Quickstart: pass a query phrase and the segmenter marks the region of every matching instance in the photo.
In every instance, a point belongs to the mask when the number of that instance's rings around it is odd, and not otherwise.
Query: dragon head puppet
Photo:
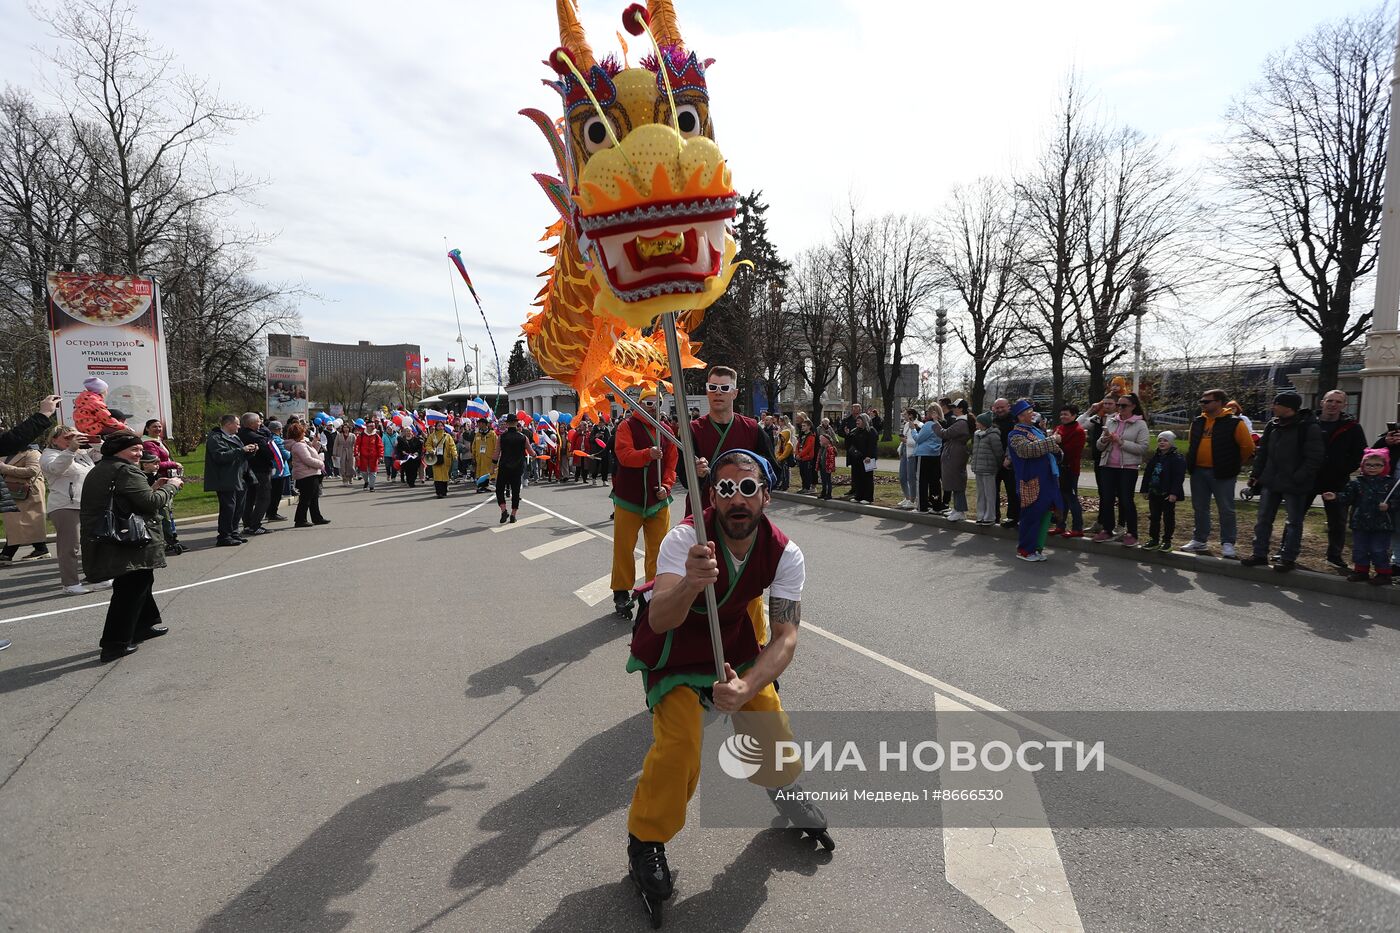
[[[538,110],[521,111],[539,126],[554,149],[560,176],[535,175],[561,216],[547,235],[560,238],[549,250],[556,261],[537,303],[542,308],[524,326],[532,353],[544,371],[577,389],[583,411],[600,406],[605,375],[624,388],[670,375],[660,334],[642,335],[660,313],[677,312],[685,366],[700,366],[685,335],[699,323],[703,310],[723,295],[733,274],[736,245],[728,229],[738,203],[729,172],[714,137],[705,72],[709,64],[685,48],[670,0],[631,5],[623,12],[623,25],[632,35],[646,37],[652,50],[634,67],[621,67],[614,56],[596,59],[579,22],[573,0],[556,0],[561,42],[547,61],[559,77],[546,83],[561,95],[564,113],[557,123]]]

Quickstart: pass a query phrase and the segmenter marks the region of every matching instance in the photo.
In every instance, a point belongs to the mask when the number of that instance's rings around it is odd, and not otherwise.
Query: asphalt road
[[[529,488],[519,525],[497,533],[495,503],[456,488],[448,499],[384,485],[376,494],[330,488],[324,504],[330,527],[279,530],[238,549],[212,549],[212,525],[190,526],[181,536],[197,547],[156,576],[169,634],[114,665],[96,665],[102,597],[60,597],[53,563],[7,568],[0,577],[0,634],[15,642],[0,658],[0,880],[0,925],[13,930],[645,930],[645,918],[625,876],[626,807],[651,734],[638,677],[624,673],[628,625],[577,595],[609,570],[609,505],[601,488]],[[808,570],[800,650],[781,687],[789,710],[930,711],[951,705],[1016,710],[1400,710],[1400,621],[1380,606],[1082,554],[1035,566],[1010,560],[1005,543],[902,522],[774,502],[772,516],[805,551]],[[1363,930],[1400,928],[1400,831],[1094,828],[1091,822],[1039,832],[832,827],[839,846],[829,857],[783,830],[705,828],[692,812],[690,825],[667,847],[678,879],[668,930]],[[726,778],[707,765],[703,782]]]

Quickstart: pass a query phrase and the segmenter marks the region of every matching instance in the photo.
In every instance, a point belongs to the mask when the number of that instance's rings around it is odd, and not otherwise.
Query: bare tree
[[[1320,25],[1312,34],[1265,62],[1263,78],[1230,108],[1226,156],[1220,168],[1227,183],[1227,204],[1233,211],[1227,231],[1233,242],[1227,257],[1242,274],[1244,296],[1258,315],[1305,323],[1321,340],[1318,393],[1335,388],[1342,350],[1368,332],[1372,311],[1353,307],[1359,282],[1373,270],[1377,257],[1390,114],[1388,86],[1392,65],[1390,6],[1384,3],[1370,12]]]
[[[837,352],[841,339],[842,331],[833,296],[833,251],[829,248],[816,248],[798,255],[788,280],[787,306],[792,317],[795,347],[804,357],[798,373],[810,396],[813,424],[820,424],[824,393],[835,379],[838,366]]]
[[[441,367],[432,367],[425,370],[422,375],[422,390],[425,397],[431,396],[464,388],[468,385],[471,367],[469,364],[459,368],[451,366]]]
[[[42,112],[26,92],[11,88],[0,94],[0,343],[8,351],[0,356],[0,410],[13,417],[31,409],[35,399],[51,390],[51,376],[46,323],[46,275],[53,269],[71,268],[82,245],[82,219],[90,192],[86,163],[66,124],[58,115]]]
[[[933,255],[939,287],[956,293],[962,307],[953,315],[953,331],[969,358],[968,379],[972,409],[980,411],[984,403],[989,372],[1006,356],[1016,337],[1018,311],[1025,289],[1020,262],[1024,248],[1025,218],[1019,205],[1002,183],[985,177],[969,187],[956,187],[939,221],[938,243]]]
[[[870,225],[861,269],[863,301],[862,330],[871,348],[873,369],[887,417],[883,420],[883,440],[890,441],[895,421],[894,413],[898,405],[895,393],[910,327],[916,313],[929,307],[936,285],[936,271],[932,238],[927,221],[906,215],[883,215]]]
[[[832,279],[840,337],[838,359],[847,379],[848,401],[852,403],[860,402],[860,380],[868,344],[862,324],[864,309],[862,266],[869,244],[869,229],[858,221],[856,207],[852,202],[848,207],[846,216],[835,223],[832,247],[833,272]]]
[[[1176,293],[1199,266],[1188,264],[1186,245],[1196,207],[1190,194],[1195,180],[1171,165],[1161,147],[1134,130],[1125,128],[1099,135],[1099,144],[1093,147],[1077,206],[1081,235],[1075,257],[1076,285],[1069,293],[1078,339],[1069,346],[1085,367],[1088,377],[1087,398],[1100,398],[1106,385],[1106,374],[1132,350],[1118,339],[1125,328],[1165,295]]]
[[[1054,405],[1064,401],[1065,361],[1078,337],[1073,304],[1076,287],[1076,256],[1084,237],[1082,203],[1100,141],[1086,111],[1085,92],[1077,75],[1070,75],[1059,103],[1053,128],[1030,171],[1015,182],[1016,196],[1026,221],[1026,253],[1019,275],[1029,297],[1024,321],[1028,335],[1050,361]]]
[[[169,235],[182,217],[247,190],[250,184],[235,173],[223,179],[208,158],[205,146],[251,116],[246,111],[220,101],[205,81],[173,69],[173,54],[154,46],[135,25],[135,9],[125,0],[68,0],[44,16],[63,43],[51,56],[60,73],[59,91],[68,104],[75,136],[84,148],[111,209],[102,215],[114,237],[111,269],[134,274],[146,272],[153,248]]]
[[[756,348],[756,363],[764,385],[764,392],[768,410],[775,411],[779,408],[778,399],[791,382],[797,361],[795,353],[793,319],[783,310],[786,302],[784,277],[787,268],[785,262],[782,270],[768,280],[768,288],[759,294],[754,317],[755,328],[752,338]]]

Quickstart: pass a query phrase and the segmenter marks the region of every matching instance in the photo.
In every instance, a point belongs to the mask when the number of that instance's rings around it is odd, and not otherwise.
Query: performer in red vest
[[[644,532],[645,550],[644,567],[647,581],[655,579],[658,549],[670,526],[671,490],[675,482],[678,450],[675,444],[661,436],[641,415],[634,413],[618,426],[614,439],[614,450],[619,466],[612,478],[614,511],[614,543],[611,585],[615,607],[619,615],[630,620],[633,608],[632,591],[636,581],[634,553],[639,531]],[[648,386],[640,393],[639,402],[654,419],[658,414],[658,392]]]
[[[715,366],[707,373],[706,392],[709,408],[708,415],[692,420],[691,425],[698,475],[700,479],[702,501],[708,501],[708,480],[709,464],[725,451],[737,449],[752,451],[761,455],[770,467],[775,462],[771,439],[756,420],[737,413],[733,407],[738,393],[736,371],[729,367]],[[755,634],[760,645],[767,642],[768,630],[765,606],[761,598],[755,598],[749,608]],[[690,501],[687,496],[685,515],[691,514]]]
[[[756,421],[735,411],[734,404],[738,394],[737,375],[734,369],[723,366],[714,366],[707,375],[706,392],[709,405],[708,414],[691,421],[691,429],[697,465],[697,473],[701,481],[702,501],[707,501],[709,464],[725,451],[736,449],[747,450],[761,454],[770,465],[775,462],[771,440]],[[690,502],[686,499],[686,514],[690,515]]]
[[[661,545],[654,584],[643,588],[644,601],[633,634],[628,671],[643,672],[654,737],[635,790],[628,816],[630,873],[649,903],[669,898],[673,886],[664,846],[684,825],[687,806],[700,777],[704,707],[735,714],[735,730],[757,738],[765,760],[749,780],[765,787],[781,813],[828,848],[834,848],[820,810],[803,800],[794,783],[801,770],[800,762],[777,763],[776,742],[793,740],[774,683],[791,662],[797,641],[805,571],[802,553],[764,514],[772,481],[771,470],[751,451],[732,450],[713,460],[710,506],[702,516],[710,543],[697,546],[691,516],[667,534]],[[707,583],[715,587],[724,657],[725,682],[717,681],[704,593]],[[746,606],[768,590],[773,634],[766,647],[759,646]]]

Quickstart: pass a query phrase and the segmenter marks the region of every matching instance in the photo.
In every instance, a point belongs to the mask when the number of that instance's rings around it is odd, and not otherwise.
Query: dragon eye
[[[685,104],[677,107],[676,116],[677,124],[682,136],[689,138],[698,135],[701,129],[701,122],[697,107],[691,104]]]
[[[604,122],[603,118],[595,115],[586,121],[583,128],[583,135],[587,152],[592,154],[604,149],[611,147],[612,143],[608,128]]]

